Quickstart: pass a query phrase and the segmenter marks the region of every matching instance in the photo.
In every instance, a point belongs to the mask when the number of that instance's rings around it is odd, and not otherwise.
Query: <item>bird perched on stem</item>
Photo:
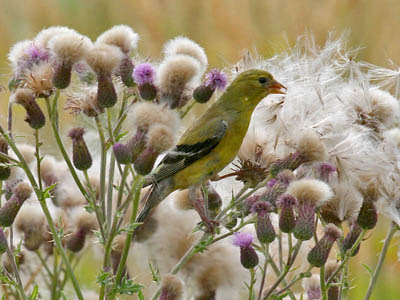
[[[259,102],[269,94],[284,94],[285,87],[274,79],[270,73],[262,70],[253,69],[241,73],[237,76],[224,93],[183,135],[174,149],[167,153],[158,166],[149,177],[149,184],[154,184],[144,206],[137,217],[136,222],[144,222],[151,210],[155,207],[173,191],[184,189],[201,184],[218,173],[235,158],[248,129],[252,113]]]

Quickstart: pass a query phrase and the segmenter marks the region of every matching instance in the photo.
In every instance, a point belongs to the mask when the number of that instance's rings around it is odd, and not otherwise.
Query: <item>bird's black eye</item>
[[[265,77],[261,77],[258,79],[259,83],[264,84],[267,82],[267,78]]]

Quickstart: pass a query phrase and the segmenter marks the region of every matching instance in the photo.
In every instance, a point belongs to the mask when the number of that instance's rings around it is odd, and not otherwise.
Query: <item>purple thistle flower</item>
[[[36,46],[33,42],[30,47],[25,50],[25,55],[26,53],[29,57],[29,60],[33,62],[34,63],[38,63],[44,61],[48,61],[49,57],[49,52],[44,48]]]
[[[154,80],[155,74],[155,70],[153,66],[149,63],[142,63],[134,68],[133,75],[133,77],[136,83],[140,86],[146,84],[152,84]]]
[[[268,187],[271,188],[279,181],[276,179],[272,179],[268,181],[267,184]]]
[[[217,69],[212,69],[206,76],[207,79],[206,80],[205,85],[207,86],[211,86],[213,90],[214,89],[218,89],[217,88],[221,90],[225,89],[226,86],[228,81],[226,76],[225,73]]]
[[[253,236],[251,234],[242,232],[237,232],[234,234],[233,245],[243,248],[245,248],[250,247],[253,240]]]

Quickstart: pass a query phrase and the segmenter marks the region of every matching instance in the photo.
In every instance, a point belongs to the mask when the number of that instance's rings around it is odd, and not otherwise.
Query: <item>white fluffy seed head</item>
[[[35,147],[32,146],[28,144],[17,144],[17,147],[24,159],[28,165],[35,161],[36,160],[35,153]]]
[[[34,94],[32,90],[27,88],[18,88],[12,96],[12,100],[13,102],[21,105],[25,105],[35,100]]]
[[[174,132],[177,131],[180,125],[180,120],[177,112],[168,108],[163,105],[153,103],[149,102],[142,102],[134,105],[130,111],[129,110],[127,121],[125,126],[128,130],[132,130],[132,127],[136,127],[144,129],[148,129],[152,124],[158,123],[168,127]]]
[[[49,40],[48,46],[53,54],[57,57],[63,61],[74,63],[82,59],[87,53],[91,47],[92,43],[88,37],[82,35],[75,32],[69,32],[67,33],[59,34]]]
[[[185,91],[188,91],[198,85],[202,72],[200,63],[195,59],[187,55],[180,54],[178,55],[169,56],[164,59],[159,67],[157,74],[157,83],[162,95],[171,96],[178,99]]]
[[[321,294],[320,285],[320,276],[316,274],[315,274],[311,276],[311,277],[303,279],[302,285],[304,290],[305,294],[307,294],[307,299],[312,300],[320,299]]]
[[[169,149],[175,145],[176,138],[174,132],[168,127],[164,125],[160,124],[156,124],[152,126],[149,129],[147,136],[147,142],[148,146],[155,150],[157,153],[161,153]]]
[[[318,161],[323,161],[327,159],[328,155],[327,151],[325,146],[318,135],[314,131],[310,130],[304,130],[300,135],[298,139],[296,148],[301,154],[307,162]]]
[[[71,213],[72,219],[74,224],[78,230],[83,230],[81,231],[89,232],[98,228],[98,223],[96,217],[94,213],[89,213],[82,207],[81,207],[74,209]]]
[[[183,299],[183,282],[177,277],[176,276],[168,274],[164,276],[162,283],[162,289],[161,293],[162,295],[160,299],[171,300],[179,300]]]
[[[137,45],[139,38],[138,34],[133,31],[132,28],[126,25],[117,25],[101,34],[96,40],[96,44],[106,44],[116,46],[120,48],[122,52],[127,54],[131,51],[137,48]]]
[[[300,204],[302,203],[309,202],[313,203],[317,207],[325,204],[328,200],[332,198],[333,194],[332,190],[329,185],[319,180],[313,179],[300,179],[302,180],[292,181],[288,187],[287,192],[296,198]]]
[[[48,44],[51,39],[58,35],[68,33],[76,33],[76,31],[70,28],[63,26],[54,26],[43,29],[37,35],[34,40],[34,43],[39,46],[44,48],[48,48]]]
[[[49,96],[54,88],[52,83],[52,79],[54,71],[51,62],[46,62],[48,63],[35,64],[31,69],[27,69],[24,74],[25,78],[25,85],[34,92],[36,96],[40,96],[44,95]]]
[[[24,40],[14,44],[11,48],[8,54],[8,59],[10,62],[13,69],[15,69],[20,61],[27,57],[26,50],[32,45],[32,41],[28,40]]]
[[[123,54],[119,48],[115,46],[104,44],[96,44],[89,50],[86,56],[86,60],[88,64],[97,74],[102,73],[111,74],[120,64],[123,58]]]
[[[331,223],[330,223],[326,225],[324,229],[324,233],[331,238],[331,239],[336,240],[340,238],[342,234],[342,231],[335,225]]]
[[[19,211],[14,224],[17,231],[22,232],[28,231],[35,232],[44,232],[45,228],[45,217],[39,205],[31,204],[26,202]]]
[[[389,130],[388,130],[383,133],[384,141],[393,146],[400,149],[400,128],[394,128]]]
[[[391,94],[386,91],[379,89],[374,88],[369,90],[369,96],[371,103],[371,112],[375,117],[377,119],[384,125],[389,127],[393,125],[394,121],[400,117],[400,108],[399,103]]]
[[[187,55],[196,59],[200,64],[203,71],[207,68],[208,62],[207,57],[203,48],[193,41],[188,38],[181,36],[170,40],[165,44],[164,49],[164,53],[165,57],[172,56],[178,54],[182,54]]]

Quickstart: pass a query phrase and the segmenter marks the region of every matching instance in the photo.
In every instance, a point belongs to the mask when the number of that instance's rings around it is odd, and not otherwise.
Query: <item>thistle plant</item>
[[[233,66],[220,70],[209,66],[205,50],[189,38],[179,37],[166,42],[160,62],[137,51],[138,35],[127,25],[118,25],[101,34],[94,42],[72,29],[64,27],[52,27],[42,30],[36,37],[12,45],[9,55],[12,74],[9,81],[10,99],[6,126],[0,125],[0,252],[2,263],[0,270],[1,291],[3,299],[90,299],[90,293],[100,300],[133,296],[142,299],[325,299],[347,299],[350,287],[358,281],[352,274],[349,262],[362,251],[367,235],[374,235],[377,221],[386,218],[391,222],[377,265],[373,266],[365,300],[369,299],[379,281],[379,277],[389,246],[400,226],[400,128],[400,108],[398,97],[399,73],[350,59],[342,38],[328,41],[324,47],[318,49],[303,36],[292,49],[268,59],[247,55]],[[219,97],[231,93],[243,76],[270,73],[274,75],[274,94],[264,98],[252,114],[245,113],[250,124],[236,158],[221,171],[210,174],[208,167],[216,162],[207,155],[232,152],[217,147],[222,140],[229,146],[243,128],[227,131],[224,122],[213,134],[203,133],[209,138],[175,146],[184,127],[192,127],[192,119],[209,121],[198,117],[195,112],[218,101]],[[88,256],[96,261],[96,288],[88,291],[78,275]],[[179,177],[180,182],[171,189],[171,177],[196,162],[200,167]],[[25,132],[16,132],[12,125],[19,121],[18,108],[26,113]],[[71,122],[60,121],[62,112],[73,115]],[[247,94],[234,99],[250,100],[254,89],[249,89]],[[34,144],[29,146],[22,137],[33,136]],[[269,77],[257,78],[257,84],[267,84]],[[43,136],[46,125],[50,128],[53,137]],[[45,151],[50,148],[55,149],[52,156]],[[228,108],[220,114],[231,116]]]

